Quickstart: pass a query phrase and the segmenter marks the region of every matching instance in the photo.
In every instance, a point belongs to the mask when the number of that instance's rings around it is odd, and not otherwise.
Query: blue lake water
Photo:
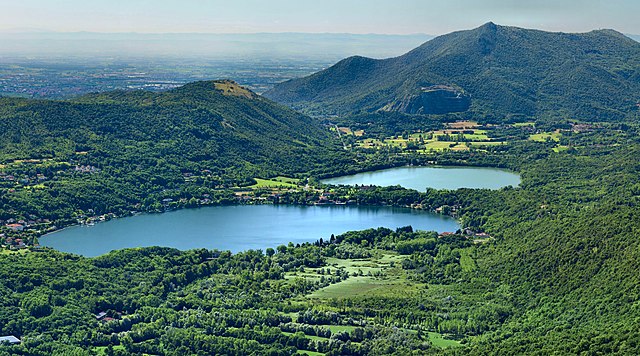
[[[264,249],[292,242],[296,243],[313,242],[320,238],[328,239],[332,233],[337,235],[347,231],[378,227],[395,228],[410,225],[416,230],[455,231],[460,227],[455,219],[422,211],[403,208],[382,207],[334,206],[290,206],[268,205],[240,206],[221,206],[179,210],[158,214],[146,214],[116,219],[91,226],[75,226],[43,236],[39,242],[44,246],[89,257],[104,254],[112,250],[134,247],[159,246],[172,247],[184,250],[198,248],[229,250],[236,252],[251,249]]]
[[[406,188],[424,191],[428,188],[442,189],[477,188],[497,189],[507,186],[517,187],[520,183],[520,176],[515,173],[501,169],[477,167],[420,166],[422,167],[400,167],[326,179],[320,181],[327,184],[391,186],[398,185]]]

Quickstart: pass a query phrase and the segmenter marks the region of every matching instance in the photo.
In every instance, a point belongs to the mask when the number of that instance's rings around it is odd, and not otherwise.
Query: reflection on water
[[[97,256],[113,250],[130,247],[159,246],[173,247],[183,250],[197,248],[228,250],[236,252],[251,249],[264,249],[292,242],[296,243],[311,242],[349,231],[377,227],[395,228],[410,225],[419,230],[434,230],[440,232],[457,230],[459,226],[455,220],[448,217],[410,209],[386,207],[326,206],[289,206],[260,205],[256,206],[223,206],[181,210],[158,214],[147,214],[117,219],[92,226],[76,226],[41,237],[40,241],[42,245],[52,247],[62,251],[75,253],[87,256]]]
[[[427,167],[401,167],[363,173],[347,176],[326,179],[321,181],[327,184],[392,186],[399,185],[406,188],[424,191],[428,188],[443,189],[475,188],[497,189],[507,186],[517,187],[520,183],[520,176],[515,173],[500,169],[480,167],[457,167],[429,166]]]

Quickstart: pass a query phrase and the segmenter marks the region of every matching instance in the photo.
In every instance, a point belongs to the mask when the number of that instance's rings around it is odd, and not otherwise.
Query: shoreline
[[[146,214],[160,214],[177,210],[207,208],[205,207],[226,206],[265,205],[308,206],[347,206],[370,207],[388,207],[403,208],[424,211],[434,214],[446,216],[455,219],[462,230],[463,228],[460,218],[456,214],[457,209],[447,214],[437,210],[440,208],[429,209],[425,209],[418,203],[403,206],[395,205],[372,205],[350,204],[349,202],[323,201],[324,202],[314,201],[313,203],[303,204],[279,203],[266,198],[248,195],[246,196],[236,196],[236,201],[231,204],[225,203],[213,204],[209,203],[191,207],[181,206],[170,206],[166,205],[164,210],[148,211],[138,211],[132,210],[125,214],[117,215],[114,212],[86,218],[96,224],[122,218]],[[429,163],[425,165],[393,165],[386,168],[379,168],[371,170],[362,170],[352,174],[345,174],[328,178],[317,179],[320,184],[332,186],[355,186],[350,185],[323,183],[321,180],[352,176],[357,174],[388,170],[398,168],[442,168],[446,169],[465,168],[474,168],[498,170],[518,175],[520,177],[519,172],[500,167],[456,164],[457,165],[447,165]],[[59,232],[72,227],[85,225],[77,220],[72,223],[63,225],[58,228],[61,224],[57,224],[56,228],[41,235],[36,236],[35,240],[38,244],[27,246],[26,248],[37,246],[44,247],[39,243],[40,238]],[[325,190],[316,190],[320,196],[328,192]],[[410,188],[404,188],[408,190],[413,190],[421,194],[426,192]],[[305,187],[298,187],[297,192],[303,192]],[[370,185],[374,187],[384,188],[382,186]],[[107,215],[108,219],[99,219]],[[471,189],[483,189],[481,188],[468,188]],[[69,219],[65,222],[70,222]]]
[[[325,235],[333,234],[337,235],[346,233],[352,231],[359,231],[369,229],[374,229],[382,227],[390,229],[395,229],[406,226],[411,226],[417,231],[434,231],[439,234],[450,234],[463,229],[460,219],[447,215],[414,207],[406,206],[382,205],[353,205],[347,206],[336,204],[310,205],[290,204],[283,205],[273,204],[259,204],[265,206],[270,206],[275,209],[280,208],[315,209],[319,210],[332,209],[337,209],[342,212],[345,209],[350,209],[365,210],[365,216],[369,215],[368,209],[383,209],[381,213],[386,214],[407,215],[404,219],[410,219],[405,226],[401,221],[391,222],[389,221],[378,224],[374,218],[371,224],[364,223],[368,226],[347,226],[343,223],[339,222],[334,231],[329,231],[319,232],[320,235],[304,241],[310,243]],[[88,258],[92,258],[104,255],[108,253],[112,250],[118,250],[130,248],[141,248],[153,246],[157,246],[177,249],[183,251],[202,248],[214,250],[219,249],[222,251],[228,250],[236,253],[250,249],[263,249],[276,246],[266,245],[258,247],[246,246],[242,247],[243,244],[252,243],[250,239],[239,244],[240,246],[234,250],[228,246],[212,247],[207,247],[206,244],[199,246],[191,246],[186,243],[184,248],[175,245],[175,243],[164,244],[148,243],[148,236],[140,238],[141,245],[137,246],[108,247],[109,251],[96,254],[92,251],[87,255],[68,246],[81,245],[82,241],[73,241],[78,239],[77,234],[72,234],[73,236],[70,241],[63,238],[63,249],[59,249],[55,247],[41,244],[41,247],[55,250],[59,252],[75,254]],[[241,204],[234,205],[222,205],[190,208],[175,210],[173,212],[184,212],[190,210],[197,210],[205,208],[228,208],[249,207],[253,205]],[[285,241],[276,242],[280,244],[294,243],[303,244],[302,240],[298,241],[297,238],[290,237]],[[83,227],[79,225],[72,225],[59,230],[48,233],[42,236],[54,237],[53,235],[71,227]],[[192,239],[196,244],[200,242],[202,236],[190,234],[190,230],[188,228],[184,233],[196,236]],[[313,236],[311,232],[307,233],[297,232],[298,236],[302,237]],[[115,239],[115,244],[123,243],[119,239]],[[136,215],[155,215],[155,213],[151,214],[142,213]],[[165,240],[165,238],[159,239],[166,242],[172,240]],[[228,234],[227,229],[222,229],[224,237],[224,230]],[[134,225],[132,230],[136,231],[137,229]],[[260,236],[256,236],[256,243]],[[409,215],[414,215],[414,217],[409,218]],[[88,232],[87,238],[92,232]],[[309,229],[314,227],[310,224]],[[332,214],[326,212],[321,214]],[[411,219],[416,220],[411,223]],[[421,227],[415,225],[425,225]]]

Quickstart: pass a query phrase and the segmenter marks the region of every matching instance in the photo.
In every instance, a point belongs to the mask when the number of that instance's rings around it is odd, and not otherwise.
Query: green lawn
[[[254,178],[256,184],[247,187],[253,189],[266,188],[295,188],[298,186],[292,183],[293,178],[277,177],[272,179],[268,179]],[[282,180],[277,180],[279,178]]]
[[[549,140],[557,142],[560,141],[561,133],[557,132],[544,132],[537,134],[533,134],[529,136],[529,140],[535,141],[538,142],[546,142],[549,138]]]
[[[569,148],[569,146],[566,146],[560,145],[558,146],[553,148],[552,150],[557,153],[567,151]]]
[[[489,140],[489,138],[485,130],[477,130],[472,134],[464,134],[465,139],[467,139],[473,141],[482,141]]]
[[[459,347],[462,346],[459,342],[455,340],[445,339],[444,338],[441,334],[434,332],[428,332],[430,342],[435,346],[441,348],[455,347]]]
[[[328,286],[316,291],[308,297],[313,298],[326,299],[331,298],[343,298],[356,296],[371,292],[371,291],[376,289],[381,288],[385,285],[379,281],[373,279],[372,277],[359,276],[357,277],[351,277],[344,281],[334,284]]]
[[[335,284],[330,285],[314,292],[307,297],[317,299],[346,298],[360,296],[364,295],[369,296],[396,297],[399,295],[412,295],[418,293],[425,286],[408,280],[405,275],[398,275],[387,279],[364,276],[349,277],[348,279]]]
[[[288,183],[292,184],[296,184],[300,182],[300,179],[282,176],[278,176],[274,178],[271,179],[280,182]]]
[[[93,349],[99,356],[104,355],[106,355],[106,351],[107,347],[105,346],[99,346],[97,347],[93,347]],[[125,351],[125,349],[123,345],[117,345],[113,346],[113,351],[118,350]]]
[[[526,122],[522,123],[516,123],[512,125],[515,127],[522,127],[531,126],[535,126],[535,122]]]
[[[425,147],[426,151],[431,150],[439,151],[450,148],[451,144],[455,144],[455,142],[441,141],[431,141],[426,143]]]

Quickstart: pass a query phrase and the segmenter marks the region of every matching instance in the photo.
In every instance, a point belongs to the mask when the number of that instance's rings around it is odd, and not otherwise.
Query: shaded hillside
[[[601,30],[578,34],[556,33],[501,26],[488,23],[476,29],[456,32],[438,37],[399,57],[381,60],[358,57],[350,57],[325,70],[307,77],[281,83],[264,95],[274,100],[318,114],[349,114],[375,111],[392,106],[402,112],[403,105],[399,105],[406,97],[419,95],[422,88],[437,85],[454,86],[471,97],[471,110],[480,114],[543,116],[559,115],[582,119],[601,120],[622,118],[635,109],[635,104],[640,97],[640,44],[613,30]]]

